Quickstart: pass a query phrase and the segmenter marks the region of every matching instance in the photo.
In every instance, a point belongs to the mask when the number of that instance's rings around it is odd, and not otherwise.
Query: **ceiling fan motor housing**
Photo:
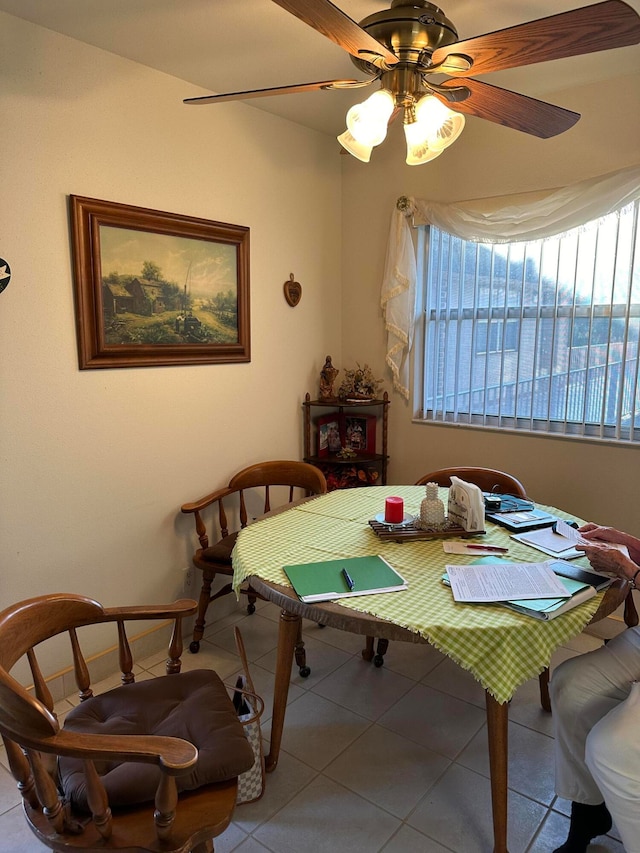
[[[458,41],[458,34],[454,26],[439,8],[426,0],[393,0],[391,8],[372,14],[359,22],[361,27],[395,54],[401,64],[417,72],[427,72],[431,64],[431,55],[436,48],[448,45]],[[381,70],[366,60],[351,56],[355,65],[369,75],[379,76]]]

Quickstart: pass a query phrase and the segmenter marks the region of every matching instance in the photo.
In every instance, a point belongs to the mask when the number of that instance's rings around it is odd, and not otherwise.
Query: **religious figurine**
[[[335,399],[333,388],[333,385],[339,372],[332,364],[331,356],[327,356],[323,367],[320,374],[320,388],[319,397],[320,399],[331,400]]]

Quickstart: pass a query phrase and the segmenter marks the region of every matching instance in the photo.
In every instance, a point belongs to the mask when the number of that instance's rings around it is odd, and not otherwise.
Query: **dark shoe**
[[[612,818],[604,803],[594,806],[573,802],[571,809],[571,818],[569,834],[566,842],[553,853],[585,853],[591,840],[597,836],[606,834],[612,828]]]

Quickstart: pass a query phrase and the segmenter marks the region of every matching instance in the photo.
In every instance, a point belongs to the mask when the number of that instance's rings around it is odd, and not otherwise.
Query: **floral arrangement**
[[[366,363],[362,366],[357,363],[357,368],[349,370],[345,370],[343,378],[338,390],[338,397],[341,399],[353,400],[364,399],[372,399],[376,398],[382,384],[382,380],[376,379],[370,367]]]

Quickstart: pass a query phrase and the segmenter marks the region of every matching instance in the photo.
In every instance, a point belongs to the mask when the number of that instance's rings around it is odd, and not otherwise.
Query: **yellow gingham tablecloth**
[[[407,580],[407,591],[355,597],[339,601],[343,607],[389,620],[421,636],[469,672],[501,703],[509,701],[520,684],[542,672],[549,663],[553,651],[566,640],[580,633],[597,609],[603,594],[549,622],[519,614],[499,605],[456,603],[449,588],[441,582],[446,563],[470,563],[473,557],[443,553],[442,539],[399,543],[382,541],[371,529],[367,521],[384,510],[384,498],[390,495],[403,496],[406,513],[418,514],[425,487],[407,486],[386,486],[334,491],[275,516],[257,521],[240,532],[233,553],[233,585],[236,592],[247,577],[255,575],[269,582],[291,586],[283,570],[283,565],[380,554]],[[484,544],[491,543],[509,547],[509,559],[515,562],[541,562],[547,555],[512,540],[507,530],[487,522],[487,535],[473,541]],[[572,516],[548,506],[550,511],[565,519]],[[441,490],[441,497],[446,500],[446,490]]]

